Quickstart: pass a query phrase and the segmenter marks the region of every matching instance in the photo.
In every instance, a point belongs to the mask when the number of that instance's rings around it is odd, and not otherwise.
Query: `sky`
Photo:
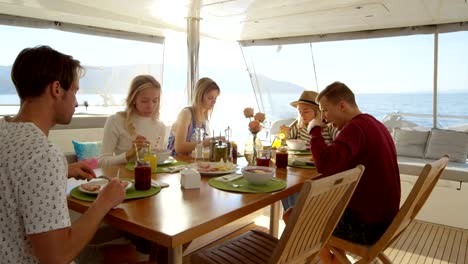
[[[244,48],[242,53],[237,43],[211,40],[202,40],[200,51],[201,67],[245,71],[244,56],[252,70],[276,80],[291,82],[311,90],[320,90],[331,82],[338,80],[344,82],[358,93],[386,93],[431,92],[433,80],[433,35],[414,35],[416,36],[346,41],[326,42],[310,44]],[[164,45],[126,40],[114,41],[109,38],[81,35],[79,41],[76,40],[76,33],[71,33],[53,30],[43,30],[5,26],[0,26],[0,33],[2,37],[2,48],[0,52],[0,65],[11,65],[15,58],[22,48],[46,44],[64,53],[71,54],[85,65],[92,66],[106,66],[161,63],[169,64],[176,67],[181,67],[181,71],[185,72],[187,60],[185,35],[177,33],[169,34]],[[468,32],[443,33],[439,37],[439,89],[447,91],[452,90],[468,90]]]

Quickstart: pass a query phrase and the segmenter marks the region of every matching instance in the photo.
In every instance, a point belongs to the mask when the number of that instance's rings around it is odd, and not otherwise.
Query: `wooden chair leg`
[[[158,253],[159,252],[159,248],[157,244],[156,243],[152,243],[151,248],[149,259],[149,261],[156,262]]]
[[[148,261],[162,263],[167,263],[168,259],[169,249],[156,243],[152,243],[151,248],[150,256]],[[183,245],[183,250],[185,250],[191,243],[192,242],[188,242]]]
[[[342,250],[331,246],[326,246],[327,249],[331,251],[334,256],[340,263],[347,264],[351,264],[351,263],[348,259],[346,255],[345,251]]]

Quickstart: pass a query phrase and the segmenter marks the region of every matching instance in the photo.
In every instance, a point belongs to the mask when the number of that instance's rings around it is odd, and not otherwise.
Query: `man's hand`
[[[118,205],[125,199],[126,185],[125,183],[120,181],[121,180],[117,178],[113,178],[99,193],[96,202],[103,206],[109,210],[113,208]]]
[[[89,180],[95,178],[96,176],[92,168],[88,165],[85,163],[81,161],[74,163],[68,165],[68,178],[74,178],[78,180],[83,179]]]

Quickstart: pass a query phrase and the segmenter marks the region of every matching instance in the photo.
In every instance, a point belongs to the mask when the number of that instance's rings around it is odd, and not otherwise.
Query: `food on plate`
[[[103,187],[104,188],[107,183],[108,182],[88,182],[90,183],[85,183],[80,186],[83,190],[90,192],[96,193],[100,191]],[[123,184],[123,187],[128,189],[130,182],[125,180],[121,180],[120,183]]]
[[[101,188],[101,184],[98,184],[90,182],[90,183],[81,184],[81,187],[85,190],[91,192],[95,192],[100,190]],[[127,183],[128,185],[128,182]]]
[[[198,171],[203,173],[210,172],[227,172],[233,170],[235,167],[233,163],[229,162],[225,162],[222,160],[218,162],[213,162],[207,163],[209,162],[201,162],[197,164],[198,168],[197,169]]]

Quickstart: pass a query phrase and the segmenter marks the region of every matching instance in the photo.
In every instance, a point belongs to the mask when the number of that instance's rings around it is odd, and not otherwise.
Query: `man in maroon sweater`
[[[365,170],[357,187],[341,219],[334,232],[335,236],[362,244],[371,244],[378,240],[391,222],[399,209],[400,197],[400,179],[395,146],[390,134],[383,124],[370,115],[361,113],[356,103],[353,92],[343,83],[335,82],[326,87],[316,98],[322,112],[322,117],[340,130],[339,134],[331,144],[327,145],[321,133],[322,119],[318,118],[312,121],[310,125],[311,143],[311,150],[317,170],[326,176],[350,169],[360,164],[365,165]],[[324,248],[320,255],[324,263],[332,263],[336,261],[331,253]]]

